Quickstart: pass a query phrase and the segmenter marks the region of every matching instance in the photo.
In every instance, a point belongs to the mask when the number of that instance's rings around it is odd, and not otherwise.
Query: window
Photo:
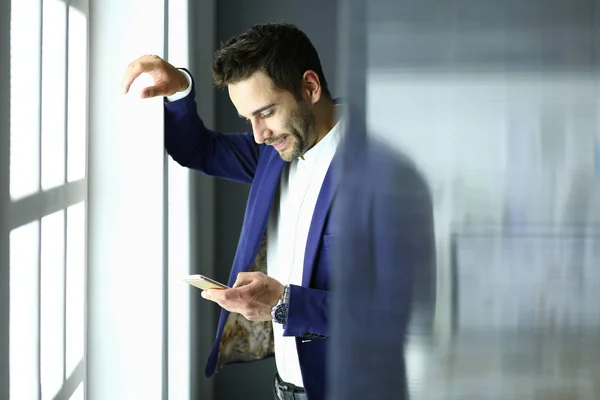
[[[88,69],[88,0],[12,0],[10,30],[10,156],[9,252],[10,274],[9,308],[10,312],[9,326],[10,342],[9,347],[10,399],[83,399],[85,394],[85,356],[87,211]]]

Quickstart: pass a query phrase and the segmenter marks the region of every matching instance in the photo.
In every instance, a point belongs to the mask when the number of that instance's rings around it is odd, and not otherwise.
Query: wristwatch
[[[278,303],[272,308],[271,313],[273,321],[280,324],[285,325],[287,321],[287,319],[289,308],[289,300],[290,294],[289,285],[285,285],[282,296]]]

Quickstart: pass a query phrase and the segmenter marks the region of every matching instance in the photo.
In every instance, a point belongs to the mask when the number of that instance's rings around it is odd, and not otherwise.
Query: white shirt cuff
[[[188,81],[188,88],[182,92],[178,92],[170,96],[166,96],[166,101],[169,102],[174,102],[178,100],[182,99],[188,96],[190,93],[192,89],[192,79],[190,75],[184,70],[180,70],[186,77]]]

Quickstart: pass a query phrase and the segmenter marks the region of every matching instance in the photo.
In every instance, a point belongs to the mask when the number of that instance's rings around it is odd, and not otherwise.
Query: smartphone
[[[226,285],[218,282],[202,275],[190,275],[183,279],[183,280],[188,283],[202,290],[215,289],[225,289],[230,288]]]

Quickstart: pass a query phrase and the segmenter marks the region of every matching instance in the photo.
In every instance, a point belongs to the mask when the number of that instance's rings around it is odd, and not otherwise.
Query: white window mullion
[[[70,62],[69,53],[70,48],[69,21],[70,9],[68,0],[64,0],[65,4],[64,12],[65,14],[65,34],[64,71],[64,119],[63,142],[64,161],[62,175],[63,173],[63,182],[68,182],[69,146],[69,75]],[[61,306],[62,312],[62,336],[60,339],[62,342],[62,353],[61,351],[62,364],[61,379],[62,377],[61,389],[63,388],[67,378],[66,374],[67,332],[67,275],[68,239],[67,235],[68,223],[68,214],[66,206],[63,213],[63,228],[62,232],[63,240],[62,255],[63,253],[62,266],[62,302]]]
[[[63,141],[62,145],[63,147],[64,161],[62,175],[62,182],[68,182],[67,178],[69,154],[68,149],[69,110],[69,52],[70,48],[69,43],[70,39],[69,34],[69,9],[68,0],[59,0],[65,2],[64,13],[64,20],[65,24],[64,28],[65,32],[64,51],[64,58],[63,63],[64,67],[63,76],[64,87],[63,89],[64,93],[63,114],[64,121],[63,132]]]
[[[66,372],[67,366],[66,356],[67,352],[67,288],[68,281],[67,276],[68,248],[67,236],[68,224],[68,213],[66,209],[63,213],[63,250],[62,277],[62,302],[61,306],[62,310],[62,355],[61,353],[62,361],[62,381],[65,382],[67,378]]]
[[[41,318],[42,320],[41,311],[41,273],[42,253],[41,249],[42,231],[41,221],[38,221],[37,238],[37,264],[36,279],[34,285],[37,291],[36,295],[37,305],[36,309],[37,315],[37,325],[36,329],[37,339],[36,347],[37,365],[37,394],[36,399],[41,400],[42,398],[42,382],[41,359],[42,358],[41,351],[42,342],[41,341]]]
[[[67,234],[66,239],[67,253],[65,293],[65,376],[64,397],[57,396],[57,400],[63,398],[84,399],[86,360],[85,353],[87,304],[87,197],[88,183],[87,179],[89,94],[88,69],[89,38],[88,29],[89,24],[87,0],[67,0],[67,19],[66,84],[66,96],[65,173],[65,181],[70,185],[74,182],[82,182],[81,188],[85,201],[70,206],[67,211]]]
[[[37,136],[38,138],[38,155],[37,165],[39,169],[38,174],[38,188],[37,193],[41,192],[42,185],[43,163],[43,94],[43,66],[44,16],[45,0],[39,0],[40,4],[39,27],[40,25],[39,38],[39,45],[40,47],[38,87],[39,93],[39,120]],[[38,225],[37,236],[37,273],[35,285],[37,293],[37,332],[36,354],[37,356],[37,399],[42,400],[42,394],[41,347],[41,271],[42,255],[41,246],[42,236],[41,215],[37,221]]]

